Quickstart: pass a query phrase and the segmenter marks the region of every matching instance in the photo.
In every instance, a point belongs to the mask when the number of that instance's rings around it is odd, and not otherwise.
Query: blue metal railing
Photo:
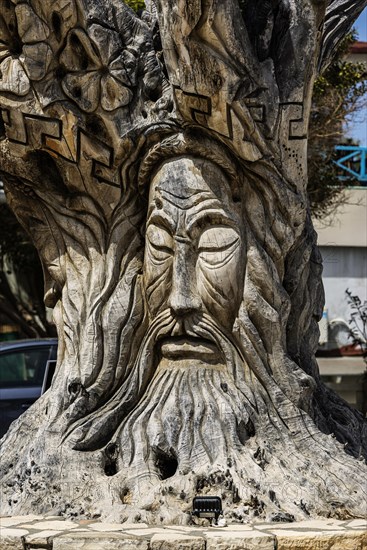
[[[347,173],[346,175],[342,174],[338,177],[343,180],[348,178],[347,174],[354,177],[365,186],[367,183],[367,168],[366,164],[367,156],[367,147],[351,146],[336,146],[335,149],[343,153],[344,155],[334,162],[342,171]]]

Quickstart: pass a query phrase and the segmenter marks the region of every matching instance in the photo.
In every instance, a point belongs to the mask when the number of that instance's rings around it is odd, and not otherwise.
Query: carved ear
[[[354,22],[367,5],[367,0],[329,0],[329,4],[326,11],[322,41],[318,68],[320,73],[326,68],[331,61],[334,53],[340,42],[350,30]]]

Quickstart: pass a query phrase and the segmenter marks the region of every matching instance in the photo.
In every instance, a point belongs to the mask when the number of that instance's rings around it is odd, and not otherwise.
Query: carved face
[[[229,181],[220,168],[208,160],[186,157],[168,161],[159,168],[151,184],[147,223],[143,278],[145,295],[150,317],[150,323],[137,362],[139,378],[146,387],[133,411],[125,418],[118,436],[123,445],[119,468],[124,469],[134,464],[146,463],[149,474],[165,478],[164,468],[159,465],[173,461],[182,472],[192,471],[192,465],[205,468],[219,456],[227,456],[229,448],[239,448],[250,437],[251,429],[249,410],[245,403],[253,400],[250,386],[251,376],[244,363],[240,349],[233,338],[232,329],[243,295],[245,247],[240,203],[233,200]],[[193,425],[199,426],[198,434],[192,437]]]
[[[166,162],[160,167],[151,184],[146,235],[146,247],[144,263],[144,285],[149,311],[152,319],[168,309],[176,324],[172,332],[172,337],[162,344],[162,355],[171,359],[196,356],[209,361],[215,358],[214,346],[207,342],[195,340],[195,324],[202,315],[209,316],[216,324],[227,332],[231,330],[242,298],[244,267],[244,240],[241,228],[241,205],[233,201],[228,180],[222,171],[210,161],[196,158],[182,158]]]

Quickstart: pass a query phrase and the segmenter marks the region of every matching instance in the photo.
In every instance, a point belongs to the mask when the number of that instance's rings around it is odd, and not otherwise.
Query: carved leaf
[[[127,87],[122,85],[112,74],[102,76],[101,83],[101,107],[107,111],[112,111],[120,107],[128,105],[132,99],[133,95],[131,91]]]
[[[94,112],[98,107],[100,99],[100,86],[101,76],[98,72],[90,71],[92,72],[78,73],[70,73],[65,76],[62,82],[62,87],[66,95],[75,102],[82,111],[89,113]]]
[[[68,33],[65,47],[60,55],[60,62],[67,72],[91,71],[99,69],[101,66],[101,62],[99,58],[92,47],[90,40],[86,32],[80,29],[74,29]]]
[[[20,60],[24,65],[25,70],[28,76],[31,81],[38,81],[43,79],[46,75],[50,66],[53,56],[52,51],[48,44],[42,42],[35,44],[28,44],[24,45]]]
[[[18,4],[15,9],[17,20],[19,36],[24,44],[30,44],[45,41],[48,37],[50,32],[48,26],[40,19],[29,5],[25,4]]]
[[[9,92],[19,96],[26,96],[30,89],[30,84],[29,79],[22,64],[19,59],[8,57],[0,64],[0,72],[1,76],[0,81],[0,92]]]

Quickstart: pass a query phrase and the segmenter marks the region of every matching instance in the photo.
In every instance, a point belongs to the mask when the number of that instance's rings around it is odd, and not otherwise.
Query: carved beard
[[[231,335],[226,334],[207,314],[194,315],[181,323],[174,320],[166,310],[154,322],[155,328],[159,325],[159,331],[153,329],[154,338],[147,338],[141,350],[141,358],[154,357],[154,375],[137,405],[128,415],[115,436],[120,449],[118,470],[130,468],[163,478],[168,477],[167,470],[171,471],[173,463],[183,473],[191,470],[193,465],[197,467],[213,464],[218,456],[228,456],[236,449],[240,449],[254,432],[251,416],[254,409],[254,398],[250,390],[252,373],[245,365],[240,352]],[[208,340],[217,347],[223,360],[218,364],[207,364],[201,360],[188,358],[176,361],[159,358],[160,341],[172,335],[178,336],[183,335]]]

